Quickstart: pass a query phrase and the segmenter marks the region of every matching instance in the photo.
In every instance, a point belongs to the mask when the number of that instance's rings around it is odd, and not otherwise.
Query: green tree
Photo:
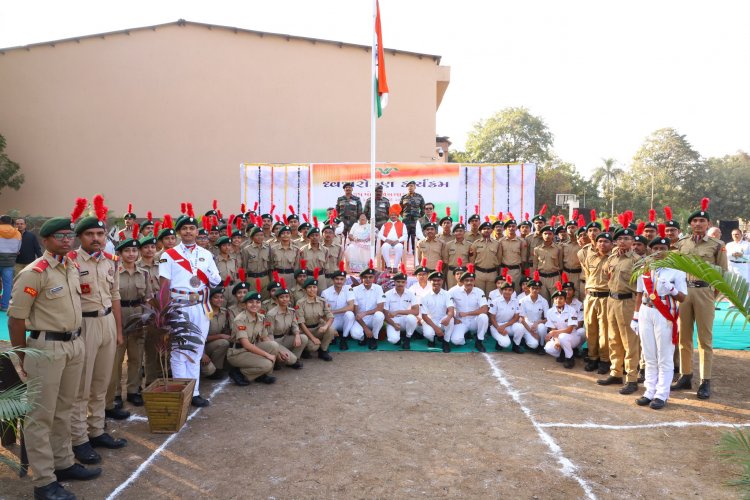
[[[9,187],[15,190],[19,189],[25,180],[23,174],[20,173],[20,165],[10,159],[5,152],[6,142],[5,138],[0,134],[0,192],[4,187]]]
[[[448,163],[471,163],[471,159],[469,154],[463,151],[458,151],[448,150]]]
[[[486,120],[481,120],[475,124],[467,139],[466,150],[472,162],[479,163],[499,163],[532,162],[540,165],[552,159],[553,136],[542,119],[529,113],[525,107],[504,109]]]
[[[738,153],[720,158],[709,158],[706,162],[707,171],[705,195],[711,199],[710,212],[713,220],[728,220],[740,218],[746,219],[750,217],[750,192],[747,188],[750,184],[750,155],[740,150]]]
[[[562,160],[554,156],[552,159],[540,165],[537,165],[535,198],[537,207],[547,204],[551,214],[563,214],[567,217],[568,213],[566,208],[555,206],[556,194],[576,194],[580,204],[583,208],[584,203],[589,207],[599,207],[603,201],[598,195],[596,187],[593,182],[584,178],[573,164]]]
[[[610,201],[610,215],[615,214],[615,208],[614,204],[617,181],[618,177],[624,173],[623,169],[615,166],[615,160],[611,158],[606,159],[602,159],[604,164],[596,168],[592,175],[591,180],[594,185],[604,194],[604,198]]]

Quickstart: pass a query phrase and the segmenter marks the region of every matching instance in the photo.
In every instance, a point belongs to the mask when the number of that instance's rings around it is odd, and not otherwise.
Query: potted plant
[[[176,433],[185,423],[195,384],[194,379],[177,379],[169,377],[169,359],[176,351],[180,351],[178,355],[188,355],[184,352],[196,352],[194,345],[203,342],[199,328],[191,322],[183,309],[185,305],[172,301],[168,286],[162,285],[158,293],[143,304],[141,313],[130,318],[124,328],[128,330],[141,328],[145,330],[146,342],[153,342],[156,347],[163,376],[152,383],[142,392],[150,429],[154,433]]]

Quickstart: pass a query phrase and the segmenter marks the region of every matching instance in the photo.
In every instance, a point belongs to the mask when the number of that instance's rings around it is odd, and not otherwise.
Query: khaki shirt
[[[242,267],[249,273],[266,273],[270,270],[271,252],[270,245],[263,243],[257,246],[254,242],[243,249],[241,256]]]
[[[339,243],[334,243],[329,246],[324,244],[323,246],[327,251],[327,257],[325,267],[328,273],[335,272],[338,268],[339,261],[343,260],[342,259],[342,247]]]
[[[226,256],[221,254],[214,258],[220,277],[224,280],[229,275],[234,282],[237,278],[237,273],[240,266],[238,256],[234,254],[230,254]]]
[[[133,272],[126,270],[124,266],[120,265],[119,270],[120,296],[121,300],[130,301],[142,299],[143,300],[153,295],[148,270],[137,266]]]
[[[435,239],[431,241],[428,239],[423,239],[417,243],[418,255],[418,262],[420,266],[423,258],[427,258],[427,268],[431,269],[435,269],[438,261],[442,259],[445,245],[442,241]]]
[[[220,308],[214,308],[209,323],[208,335],[228,334],[230,333],[232,320],[228,309],[224,307]]]
[[[490,239],[486,240],[480,239],[471,244],[470,251],[470,261],[474,263],[476,267],[480,267],[484,269],[492,269],[491,272],[495,272],[502,261],[502,248],[499,241]],[[482,272],[478,268],[477,271]]]
[[[475,234],[470,231],[465,234],[465,241],[469,242],[470,244],[482,238],[482,236],[480,232],[478,232]]]
[[[238,303],[228,307],[227,309],[231,318],[233,319],[240,315],[241,313],[245,312],[245,308],[244,304]]]
[[[568,241],[560,245],[562,250],[563,256],[563,265],[565,269],[574,270],[581,268],[581,262],[579,259],[578,255],[581,248],[577,242]]]
[[[525,241],[517,237],[510,239],[506,237],[499,240],[502,252],[502,266],[513,266],[520,265],[525,262],[525,250],[526,248]]]
[[[298,260],[297,258],[299,249],[296,245],[292,244],[287,248],[282,247],[280,244],[271,248],[270,256],[271,258],[271,269],[298,269]],[[307,269],[312,269],[309,265]]]
[[[269,297],[269,298],[262,301],[261,306],[262,311],[264,314],[272,309],[277,306],[277,303],[273,297]]]
[[[82,323],[79,276],[76,264],[65,257],[65,264],[60,263],[52,254],[45,252],[43,256],[37,259],[20,271],[14,281],[8,313],[9,317],[26,320],[26,329],[61,332],[70,332],[79,329]]]
[[[606,261],[605,268],[608,275],[609,275],[608,284],[609,291],[613,293],[636,293],[636,285],[630,282],[634,265],[639,258],[632,250],[622,255],[615,249]]]
[[[276,338],[282,337],[286,335],[295,335],[300,333],[296,311],[290,307],[288,307],[286,312],[282,313],[279,307],[273,307],[266,315],[266,323],[270,323],[269,332]]]
[[[317,296],[312,299],[306,297],[298,301],[296,305],[298,312],[299,321],[307,325],[317,325],[334,317],[327,302],[320,297]]]
[[[136,266],[146,270],[148,274],[151,290],[154,295],[158,293],[160,289],[159,270],[159,264],[158,260],[154,260],[153,264],[149,265],[145,264],[140,258],[136,262]]]
[[[232,323],[232,330],[230,342],[239,343],[241,339],[245,338],[252,344],[260,343],[260,338],[268,335],[265,325],[265,318],[263,314],[258,313],[255,319],[251,318],[249,313],[245,311],[235,317]],[[241,346],[235,349],[243,349]]]
[[[443,260],[446,265],[452,267],[458,266],[457,259],[461,258],[464,266],[469,263],[469,251],[472,244],[464,239],[462,242],[454,240],[444,246]]]
[[[453,235],[445,235],[441,233],[442,234],[438,235],[436,239],[440,241],[444,244],[447,244],[456,239]]]
[[[307,269],[312,270],[316,268],[316,267],[320,269],[320,274],[323,275],[326,273],[334,272],[337,268],[329,270],[325,268],[328,256],[328,252],[325,247],[321,246],[314,248],[309,244],[308,244],[299,249],[297,262],[299,262],[303,259],[306,260],[306,265]]]
[[[609,255],[601,256],[596,252],[589,252],[585,261],[582,265],[582,269],[585,277],[586,287],[584,288],[588,291],[604,292],[608,290],[608,284],[609,278],[606,265]]]
[[[719,266],[725,272],[728,268],[728,262],[725,245],[723,241],[711,237],[705,236],[696,242],[692,236],[686,236],[675,242],[675,249],[681,253],[691,255],[697,255],[705,261],[711,264]],[[688,281],[693,281],[697,279],[693,276],[688,274]]]
[[[300,286],[295,286],[290,290],[292,302],[295,306],[302,300],[305,298],[306,294],[305,289]]]
[[[552,273],[562,271],[562,249],[556,244],[553,243],[549,246],[543,245],[535,247],[533,250],[534,268],[541,273]]]
[[[81,306],[83,312],[99,311],[111,307],[113,301],[120,300],[118,264],[119,257],[102,252],[97,260],[81,248],[71,253],[75,255],[74,260],[79,264],[81,295]]]
[[[596,248],[590,243],[588,243],[579,250],[577,254],[578,259],[583,268],[583,266],[589,254],[596,253]]]

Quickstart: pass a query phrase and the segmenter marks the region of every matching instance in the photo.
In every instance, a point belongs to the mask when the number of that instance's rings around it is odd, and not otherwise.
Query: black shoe
[[[709,399],[711,392],[710,384],[710,380],[706,379],[702,379],[700,385],[698,389],[697,394],[698,399]]]
[[[257,382],[269,385],[275,383],[276,379],[276,377],[270,376],[266,374],[264,374],[254,379]]]
[[[325,361],[332,361],[333,359],[330,354],[326,351],[319,349],[318,352],[318,358],[319,358]]]
[[[101,462],[101,457],[92,447],[91,442],[87,442],[80,445],[74,446],[72,448],[75,458],[80,462],[84,464],[96,464]]]
[[[584,368],[585,371],[590,372],[596,371],[598,368],[598,360],[588,360]]]
[[[345,351],[349,349],[348,343],[346,338],[342,335],[339,340],[339,348],[341,351]]]
[[[102,473],[102,469],[98,467],[94,468],[87,468],[78,463],[74,463],[73,465],[65,469],[57,470],[54,471],[58,481],[75,480],[89,480],[97,477]]]
[[[672,384],[670,388],[671,391],[684,390],[688,390],[692,389],[692,374],[685,375],[681,375],[675,384]]]
[[[237,367],[233,367],[229,369],[228,374],[231,379],[236,385],[241,386],[246,386],[250,384],[250,383],[246,378],[240,371]]]
[[[211,380],[223,380],[227,376],[226,372],[222,369],[216,369],[214,373],[210,375],[205,377],[206,379]],[[128,400],[130,400],[129,397],[131,395],[128,395]]]
[[[210,404],[209,400],[206,399],[199,395],[195,396],[193,396],[191,400],[191,405],[194,407],[202,408],[204,407],[208,407]]]
[[[645,406],[649,405],[652,401],[652,399],[650,399],[644,396],[641,397],[636,399],[635,402],[638,406]]]
[[[122,438],[115,439],[107,433],[104,433],[99,436],[90,439],[91,446],[95,448],[97,447],[101,447],[109,449],[117,449],[125,447],[127,443],[127,440]]]
[[[627,382],[619,391],[620,394],[624,395],[628,395],[633,393],[637,391],[638,389],[638,384],[635,382]]]
[[[43,487],[34,487],[34,500],[75,500],[76,496],[72,493],[64,489],[57,481],[53,481],[53,482]]]
[[[575,359],[576,358],[573,357],[569,358],[565,358],[564,362],[563,363],[563,367],[567,369],[572,369],[575,365]]]
[[[645,379],[645,369],[640,369],[638,373],[637,382],[638,383],[644,383]]]
[[[562,363],[564,362],[566,358],[564,353],[561,348],[560,354],[557,357],[555,362]]]
[[[476,340],[474,346],[477,351],[481,353],[485,353],[487,352],[482,340]]]
[[[303,350],[301,357],[303,359],[310,359],[311,357],[310,351],[306,350]]]
[[[446,341],[443,339],[441,339],[442,343],[442,351],[445,353],[450,353],[451,351],[451,349],[450,342]]]
[[[472,340],[473,338],[473,333],[472,335],[470,331],[469,333],[468,330],[465,334],[465,340]]]
[[[297,370],[303,368],[303,364],[301,361],[297,360],[294,364],[290,365],[290,368]]]
[[[524,352],[520,346],[520,345],[513,343],[512,344],[512,351],[515,353],[520,354],[524,353]]]
[[[373,337],[372,337],[368,339],[368,349],[373,350],[377,350],[378,346],[377,339]]]
[[[410,343],[411,339],[410,337],[406,337],[403,339],[402,348],[405,350],[410,350],[411,348]]]
[[[601,379],[597,380],[597,384],[600,385],[604,386],[616,384],[621,384],[624,382],[623,381],[622,377],[621,377],[610,376],[605,379]]]
[[[611,362],[600,361],[599,360],[598,365],[597,373],[601,375],[605,375],[605,374],[609,373],[611,366]]]
[[[111,409],[105,409],[105,417],[116,420],[123,420],[128,419],[132,414],[128,411],[116,408]]]
[[[276,371],[278,371],[282,369],[282,364],[277,360],[274,364],[273,370]]]
[[[573,357],[576,358],[581,358],[582,356],[578,348],[573,348]]]
[[[436,343],[435,340],[432,340],[427,342],[427,347],[430,348],[434,348],[436,347]]]
[[[367,345],[368,341],[369,340],[365,337],[360,340],[357,341],[359,346],[363,346]]]
[[[649,407],[656,410],[661,409],[666,405],[665,401],[658,398],[653,399],[650,403]]]
[[[535,350],[535,353],[538,355],[545,355],[546,353],[544,349],[544,345],[543,345],[540,343]]]
[[[137,393],[127,393],[126,400],[134,406],[139,407],[144,405],[144,401],[141,395]],[[219,372],[219,370],[216,371]]]
[[[122,396],[115,396],[113,403],[115,409],[121,409],[123,406],[123,401],[121,397]]]

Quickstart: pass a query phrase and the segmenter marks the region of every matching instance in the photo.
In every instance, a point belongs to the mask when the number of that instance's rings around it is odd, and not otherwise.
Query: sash
[[[666,319],[672,323],[672,344],[677,346],[679,339],[677,321],[679,317],[679,310],[673,317],[667,304],[662,301],[661,297],[654,293],[654,284],[649,272],[649,274],[644,273],[642,276],[644,285],[650,299],[654,306],[662,315]]]
[[[189,274],[193,275],[193,270],[188,260],[176,251],[175,248],[170,248],[165,251],[174,261],[176,263],[186,270]],[[200,280],[203,284],[209,287],[209,281],[208,277],[201,269],[197,269],[196,275]]]

